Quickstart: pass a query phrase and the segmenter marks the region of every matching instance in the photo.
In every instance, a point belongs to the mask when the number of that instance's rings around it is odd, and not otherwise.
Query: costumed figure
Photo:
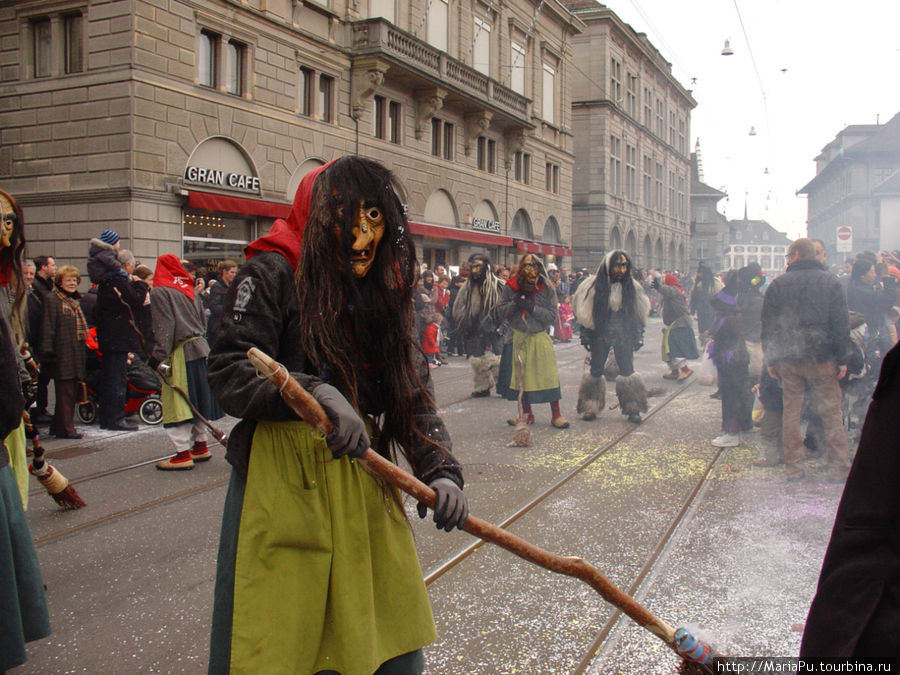
[[[557,321],[557,297],[539,258],[527,253],[519,262],[517,275],[507,281],[501,300],[495,311],[498,318],[507,321],[513,333],[512,342],[512,368],[509,392],[506,397],[510,400],[521,398],[522,414],[528,424],[533,423],[532,403],[551,403],[551,425],[557,428],[568,428],[569,424],[560,411],[559,402],[561,398],[557,365],[552,340],[546,330]],[[515,426],[517,419],[511,419],[511,424]]]
[[[493,315],[493,311],[500,300],[504,283],[494,275],[490,259],[487,255],[478,253],[469,256],[470,275],[461,288],[453,303],[453,316],[457,330],[461,333],[465,352],[473,369],[474,387],[472,397],[487,397],[499,374],[500,357],[503,347],[503,337]]]
[[[5,441],[21,426],[25,409],[20,372],[20,357],[15,335],[10,325],[8,310],[17,306],[17,290],[21,289],[21,298],[24,302],[24,286],[21,282],[21,258],[25,243],[22,228],[21,212],[12,197],[0,189],[0,311],[0,392],[4,392],[0,399],[0,568],[3,572],[0,576],[0,672],[5,672],[24,663],[27,658],[25,643],[51,634],[44,588],[33,540],[25,516],[19,487],[11,465],[11,453]],[[22,447],[24,463],[24,430]],[[14,302],[9,302],[8,291]]]
[[[710,302],[717,315],[717,320],[713,329],[712,340],[707,349],[711,359],[716,364],[718,388],[721,393],[722,433],[711,442],[715,447],[734,447],[740,445],[742,433],[752,430],[753,385],[749,373],[750,357],[745,343],[743,323],[737,300],[738,290],[737,272],[731,270],[727,275],[725,285]]]
[[[468,514],[460,465],[452,455],[450,437],[436,410],[429,368],[414,335],[415,248],[392,174],[378,162],[350,155],[311,171],[300,183],[289,218],[275,221],[269,233],[246,247],[247,263],[241,268],[228,295],[219,336],[210,356],[209,377],[213,392],[227,413],[242,418],[232,431],[225,456],[234,467],[225,503],[218,560],[209,672],[380,673],[422,673],[424,666],[423,647],[435,639],[436,632],[417,554],[399,493],[353,460],[371,447],[385,457],[403,455],[416,475],[437,493],[434,522],[448,531],[465,523]],[[245,355],[251,346],[273,356],[322,405],[335,427],[327,438],[293,414],[271,382],[259,377]]]
[[[684,380],[694,372],[685,363],[685,359],[699,359],[699,354],[684,291],[677,276],[669,273],[664,275],[662,285],[659,276],[653,275],[652,287],[658,292],[661,302],[661,314],[664,325],[661,349],[663,361],[669,366],[670,372],[663,375],[663,379]]]
[[[632,277],[632,264],[625,251],[615,250],[605,256],[596,273],[580,284],[573,299],[573,309],[577,320],[582,327],[581,342],[590,352],[590,372],[584,376],[580,385],[577,409],[584,419],[592,421],[605,406],[605,384],[603,378],[609,352],[613,350],[619,373],[616,378],[616,392],[621,412],[627,416],[629,421],[636,424],[642,422],[641,413],[648,410],[646,389],[639,374],[634,371],[633,353],[643,345],[643,335],[650,308],[649,300],[641,285]]]
[[[0,215],[2,219],[0,233],[0,315],[7,321],[14,350],[15,358],[3,367],[15,367],[20,385],[17,390],[33,402],[37,378],[32,378],[22,357],[22,349],[25,341],[26,329],[25,311],[26,295],[21,266],[25,243],[22,214],[13,197],[0,190]],[[27,510],[29,473],[26,455],[26,443],[25,424],[20,414],[19,422],[1,437],[8,451],[9,459],[19,490],[23,509]]]
[[[174,255],[166,254],[158,258],[154,278],[151,307],[153,322],[154,343],[148,364],[163,376],[162,397],[164,427],[176,450],[176,455],[156,463],[159,470],[191,470],[196,463],[211,459],[205,424],[195,415],[179,388],[201,415],[210,421],[220,418],[222,413],[212,398],[207,380],[207,359],[210,349],[204,336],[206,325],[204,308],[191,276]]]
[[[714,327],[716,317],[715,312],[709,302],[718,290],[715,276],[710,268],[700,262],[695,279],[695,284],[690,297],[690,312],[696,316],[698,329],[703,345],[708,340]]]

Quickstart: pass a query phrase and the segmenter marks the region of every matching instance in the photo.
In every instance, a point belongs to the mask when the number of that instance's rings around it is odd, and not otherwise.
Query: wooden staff
[[[463,529],[476,537],[499,546],[532,563],[551,571],[580,579],[596,590],[603,598],[633,619],[636,623],[662,640],[680,656],[702,672],[712,673],[712,661],[716,655],[706,646],[701,643],[685,628],[674,629],[617,587],[599,570],[580,558],[556,555],[540,548],[509,532],[470,514]],[[306,422],[326,434],[331,432],[333,425],[320,405],[288,372],[286,368],[258,349],[252,347],[246,355],[261,375],[270,380],[278,389],[287,405]],[[415,477],[368,448],[360,459],[376,474],[433,510],[435,500],[435,492]]]

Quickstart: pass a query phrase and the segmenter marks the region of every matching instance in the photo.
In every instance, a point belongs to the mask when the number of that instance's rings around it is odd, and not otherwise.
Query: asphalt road
[[[571,422],[570,430],[552,429],[548,404],[536,406],[533,447],[508,447],[515,404],[496,397],[471,399],[470,366],[460,357],[433,371],[439,405],[454,441],[454,452],[464,464],[471,513],[498,524],[597,453],[597,459],[510,526],[511,530],[547,550],[586,558],[671,625],[692,624],[723,651],[750,656],[795,654],[842,486],[818,480],[813,461],[807,483],[788,484],[778,470],[752,467],[759,441],[751,436],[743,446],[720,453],[708,443],[719,431],[719,406],[699,384],[663,382],[659,348],[660,320],[651,318],[645,347],[636,354],[636,368],[661,395],[651,398],[651,413],[640,427],[631,426],[617,410],[604,410],[596,422],[578,420],[574,408],[586,352],[575,342],[555,346],[563,391],[563,412]],[[229,471],[219,446],[213,447],[214,459],[189,472],[159,473],[151,462],[172,452],[162,428],[144,426],[138,432],[114,433],[88,427],[82,441],[47,441],[48,457],[74,484],[89,506],[74,512],[61,511],[35,483],[28,514],[48,592],[53,636],[29,645],[29,661],[16,673],[198,673],[206,671],[211,606],[220,518]],[[440,638],[425,652],[428,674],[561,673],[671,673],[678,662],[660,641],[616,614],[592,589],[573,579],[554,575],[491,546],[483,546],[428,585]],[[412,502],[407,505],[426,578],[473,541],[469,534],[437,532],[430,521],[418,521]]]

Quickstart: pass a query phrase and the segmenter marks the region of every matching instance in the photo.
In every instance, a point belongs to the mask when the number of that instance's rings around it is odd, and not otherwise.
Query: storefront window
[[[251,217],[245,218],[205,211],[185,211],[183,217],[183,242],[184,258],[204,267],[211,272],[215,272],[217,264],[223,260],[229,259],[239,263],[244,262],[243,248],[255,237],[256,218]]]

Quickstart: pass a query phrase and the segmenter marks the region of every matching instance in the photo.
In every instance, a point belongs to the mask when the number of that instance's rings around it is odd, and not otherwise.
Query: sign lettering
[[[184,178],[188,182],[207,185],[240,191],[256,193],[260,193],[260,181],[258,177],[232,173],[227,173],[223,171],[204,167],[188,166],[185,171]]]
[[[473,218],[472,223],[472,229],[475,230],[490,232],[498,234],[501,232],[501,224],[499,221],[495,221],[482,218]]]

